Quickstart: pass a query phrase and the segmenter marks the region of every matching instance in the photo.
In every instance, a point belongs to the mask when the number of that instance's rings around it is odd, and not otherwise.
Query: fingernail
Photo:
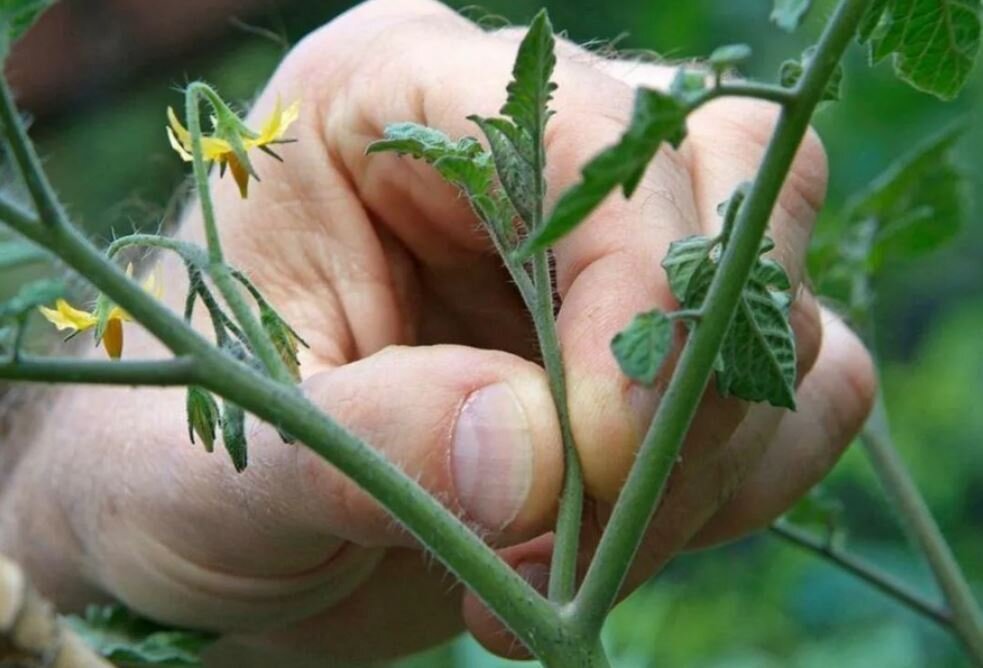
[[[516,571],[524,580],[538,592],[545,595],[548,591],[550,572],[548,565],[538,562],[523,562],[517,566]]]
[[[528,422],[524,411],[512,389],[506,383],[497,383],[474,392],[463,404],[455,428],[452,445],[451,466],[457,496],[468,516],[489,529],[498,530],[510,523],[521,510],[529,491],[532,475],[532,446]]]

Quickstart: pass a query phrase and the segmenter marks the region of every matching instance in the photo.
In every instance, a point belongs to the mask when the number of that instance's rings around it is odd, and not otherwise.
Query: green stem
[[[134,234],[116,239],[106,250],[107,257],[112,258],[124,249],[134,247],[145,247],[162,249],[172,251],[192,266],[202,269],[206,267],[208,258],[202,249],[192,243],[172,238],[146,234]]]
[[[186,89],[186,118],[191,139],[193,174],[202,213],[210,264],[221,265],[224,261],[214,210],[214,206],[208,182],[208,174],[203,155],[200,115],[200,96],[210,100],[214,93],[207,85],[200,82],[192,82]]]
[[[500,559],[484,541],[388,459],[340,426],[293,388],[270,379],[223,353],[129,278],[71,226],[38,227],[16,207],[0,207],[0,216],[17,232],[47,248],[135,318],[176,355],[194,357],[199,384],[291,434],[369,493],[477,594],[536,656],[548,656],[571,644],[567,630],[554,607]],[[8,125],[7,136],[12,145],[29,141],[24,133],[12,131]],[[39,165],[30,166],[36,179],[46,179]],[[17,118],[10,108],[0,110],[0,115]],[[0,107],[13,105],[9,98],[0,97]],[[225,279],[235,284],[226,267]],[[50,205],[38,211],[52,211]]]
[[[581,467],[573,436],[566,387],[565,373],[560,345],[557,334],[553,306],[552,281],[546,251],[535,254],[533,258],[533,280],[537,293],[535,305],[532,313],[542,355],[559,421],[564,449],[564,481],[559,506],[550,571],[549,598],[559,604],[571,601],[575,592],[583,506],[583,479]]]
[[[51,226],[65,226],[69,224],[67,216],[44,173],[42,165],[33,144],[29,139],[19,115],[6,77],[0,77],[0,120],[9,139],[9,144],[24,182],[42,221]]]
[[[754,98],[772,102],[785,106],[796,103],[796,90],[772,84],[747,81],[733,81],[731,82],[723,82],[709,89],[690,104],[691,111],[715,99],[723,97],[735,97]]]
[[[815,108],[821,100],[826,84],[854,36],[856,28],[871,0],[841,0],[818,45],[813,59],[806,69],[792,100],[784,107],[756,177],[742,208],[702,309],[703,315],[688,339],[676,369],[617,501],[575,603],[577,622],[596,632],[616,600],[625,576],[663,494],[665,486],[709,380],[717,354],[755,260],[772,211]]]
[[[272,341],[252,311],[230,269],[225,263],[209,184],[207,168],[203,157],[202,138],[199,113],[199,97],[204,97],[218,110],[218,105],[224,105],[211,88],[199,81],[188,85],[186,96],[186,113],[192,148],[193,177],[198,192],[209,257],[207,272],[244,333],[253,352],[273,378],[284,385],[294,385],[294,380]]]
[[[781,522],[772,525],[771,530],[774,534],[789,543],[811,552],[828,561],[837,567],[850,573],[902,604],[948,630],[953,622],[951,612],[929,601],[923,596],[903,583],[864,560],[844,552],[829,541],[823,541],[787,523]]]
[[[983,666],[983,617],[971,589],[943,535],[893,443],[883,399],[879,396],[874,411],[861,435],[861,440],[872,462],[873,467],[911,539],[924,555],[939,586],[951,610],[951,622],[956,634],[975,663]]]
[[[42,383],[63,383],[166,386],[185,386],[196,383],[195,362],[193,358],[184,356],[162,361],[95,361],[72,358],[54,358],[21,356],[15,361],[0,362],[0,379],[15,381]]]

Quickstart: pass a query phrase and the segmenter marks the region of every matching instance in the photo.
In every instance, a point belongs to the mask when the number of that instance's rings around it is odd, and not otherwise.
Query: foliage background
[[[718,550],[682,557],[617,610],[606,632],[621,666],[677,666],[689,668],[852,667],[942,667],[966,665],[951,640],[928,623],[820,561],[763,535]],[[899,446],[968,574],[983,595],[983,413],[975,404],[983,394],[983,261],[983,227],[970,224],[953,246],[916,263],[887,268],[880,281],[876,310],[884,387]],[[163,141],[163,108],[180,100],[173,88],[196,76],[209,79],[228,97],[246,102],[259,91],[288,45],[354,3],[334,0],[298,1],[281,0],[249,15],[249,24],[271,29],[284,43],[228,26],[198,47],[109,84],[87,88],[67,104],[46,109],[33,129],[54,181],[74,216],[98,239],[172,220],[185,171]],[[847,198],[911,146],[956,117],[970,121],[959,151],[976,193],[983,191],[983,83],[979,70],[956,104],[943,104],[894,80],[886,66],[870,70],[856,48],[847,61],[844,100],[823,110],[816,122],[831,158],[830,196],[818,230],[830,227]],[[548,0],[554,24],[579,42],[616,39],[619,49],[649,48],[672,60],[698,57],[725,43],[746,42],[755,50],[746,73],[772,81],[781,60],[796,55],[815,38],[834,3],[820,0],[806,25],[791,37],[768,23],[768,0],[690,0],[686,2],[621,0]],[[910,554],[859,447],[849,451],[826,485],[828,492],[844,501],[851,548],[926,589],[932,586],[924,566]],[[401,666],[506,666],[464,639]],[[456,0],[452,4],[476,18],[496,14],[512,24],[527,21],[541,4],[538,0],[484,0],[480,10]],[[0,298],[45,269],[37,267],[0,273]],[[969,221],[979,219],[980,203],[975,203]]]

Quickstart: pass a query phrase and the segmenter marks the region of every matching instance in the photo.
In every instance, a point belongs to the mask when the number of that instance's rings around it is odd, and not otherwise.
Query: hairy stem
[[[903,583],[864,560],[843,551],[829,541],[821,540],[785,522],[772,524],[771,532],[787,542],[825,559],[835,566],[850,573],[875,588],[921,615],[947,629],[951,626],[953,619],[949,611],[930,601]]]
[[[536,253],[533,259],[534,282],[537,293],[535,307],[532,312],[541,351],[559,421],[564,449],[564,480],[555,532],[555,537],[550,571],[549,596],[551,600],[561,603],[568,603],[575,593],[577,564],[583,505],[583,482],[581,466],[573,437],[562,355],[557,333],[553,307],[552,283],[548,258],[546,252]]]
[[[771,214],[813,113],[820,101],[827,83],[854,35],[858,24],[871,0],[841,0],[818,45],[815,54],[794,92],[794,98],[785,105],[754,182],[743,205],[703,306],[702,314],[686,344],[677,367],[614,508],[575,604],[576,619],[588,629],[599,630],[607,613],[616,600],[627,570],[662,497],[664,489],[710,377],[715,359],[755,260]]]
[[[16,381],[47,383],[65,383],[160,386],[179,386],[193,384],[197,381],[194,358],[185,356],[161,361],[121,361],[111,360],[101,361],[66,358],[32,357],[21,355],[15,360],[0,362],[0,379]]]
[[[943,535],[893,443],[883,399],[879,397],[872,415],[861,434],[861,440],[871,460],[873,467],[911,539],[924,555],[939,586],[951,610],[951,624],[968,653],[978,665],[983,665],[983,615],[968,583]]]

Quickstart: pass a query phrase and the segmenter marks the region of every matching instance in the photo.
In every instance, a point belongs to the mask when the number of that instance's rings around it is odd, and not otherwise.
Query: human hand
[[[500,106],[518,38],[512,31],[486,34],[434,1],[374,0],[339,18],[300,44],[281,66],[252,115],[263,119],[277,99],[301,99],[301,118],[291,132],[300,141],[283,147],[284,165],[256,159],[263,180],[244,201],[228,179],[213,188],[225,248],[231,262],[246,271],[312,346],[302,359],[303,391],[330,414],[385,453],[474,526],[535,584],[544,582],[563,468],[558,426],[543,370],[534,361],[533,332],[519,299],[465,202],[424,165],[363,152],[389,122],[410,120],[438,127],[454,137],[476,132],[464,118],[470,113],[492,114]],[[12,543],[48,590],[77,601],[105,592],[160,620],[236,633],[220,651],[230,663],[291,664],[301,655],[364,660],[400,655],[438,643],[467,624],[484,643],[504,653],[513,643],[473,598],[464,594],[387,514],[341,475],[302,448],[284,446],[271,427],[254,426],[247,472],[235,476],[228,461],[186,445],[182,392],[169,390],[66,390],[19,467],[5,498],[4,545]],[[659,263],[672,240],[719,226],[715,205],[754,173],[777,113],[762,103],[723,101],[709,104],[690,119],[690,136],[679,152],[663,150],[630,203],[614,197],[556,248],[560,335],[566,362],[574,430],[593,504],[583,542],[588,553],[665,386],[641,389],[622,375],[609,351],[609,339],[639,311],[672,304]],[[826,472],[866,416],[874,389],[869,358],[853,337],[802,289],[793,309],[801,375],[797,413],[720,398],[709,389],[631,579],[637,584],[682,549],[736,537],[765,525]],[[559,85],[548,135],[548,178],[553,198],[577,180],[582,163],[618,137],[630,114],[634,84],[664,86],[672,71],[648,65],[603,60],[563,43],[556,77]],[[811,223],[825,191],[825,158],[813,136],[803,145],[772,222],[776,254],[799,285]],[[192,213],[182,234],[200,240],[200,220]],[[149,355],[158,349],[149,341],[128,350]],[[180,283],[180,267],[168,265],[169,285]]]

